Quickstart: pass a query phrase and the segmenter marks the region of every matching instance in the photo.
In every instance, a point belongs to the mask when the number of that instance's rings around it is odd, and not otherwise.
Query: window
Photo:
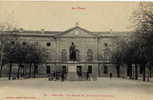
[[[62,67],[63,70],[61,70],[65,73],[67,73],[67,67],[66,66],[62,66]]]
[[[104,74],[107,74],[108,72],[108,67],[106,66],[104,66]]]
[[[49,47],[51,44],[52,43],[48,42],[45,44]]]

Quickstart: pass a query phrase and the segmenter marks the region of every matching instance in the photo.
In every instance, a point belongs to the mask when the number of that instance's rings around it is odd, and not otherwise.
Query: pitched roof
[[[35,30],[22,30],[8,31],[4,31],[7,33],[11,33],[9,34],[13,33],[18,35],[27,36],[61,36],[68,33],[68,32],[72,31],[76,29],[79,29],[87,33],[96,37],[112,36],[126,36],[131,33],[133,32],[111,32],[107,31],[103,32],[92,32],[81,27],[77,26],[76,26],[74,27],[73,27],[64,31],[44,31],[46,30],[43,31],[39,30],[41,31]]]
[[[57,36],[67,34],[67,33],[76,29],[79,29],[89,34],[97,37],[97,35],[92,32],[89,31],[81,27],[77,26],[75,27],[73,27],[65,31],[60,33],[60,34],[55,35]]]

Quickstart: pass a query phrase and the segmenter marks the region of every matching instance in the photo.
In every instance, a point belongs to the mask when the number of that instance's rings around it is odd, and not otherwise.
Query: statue
[[[76,49],[74,44],[73,41],[71,47],[70,45],[69,53],[70,55],[69,56],[71,61],[76,61]]]

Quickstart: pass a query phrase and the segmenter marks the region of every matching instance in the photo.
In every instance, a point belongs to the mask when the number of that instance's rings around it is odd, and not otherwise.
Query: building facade
[[[123,32],[92,32],[78,26],[76,26],[72,28],[65,31],[46,31],[42,29],[43,30],[37,31],[29,31],[21,29],[15,32],[16,36],[20,37],[21,41],[22,42],[27,43],[25,42],[37,43],[43,47],[48,51],[49,58],[47,64],[40,65],[38,68],[38,76],[45,75],[43,76],[53,73],[59,74],[64,71],[65,72],[67,76],[64,77],[71,79],[75,79],[74,77],[78,77],[76,79],[85,80],[87,79],[89,75],[94,79],[97,77],[108,77],[111,73],[113,77],[117,77],[117,70],[116,65],[111,62],[111,58],[112,54],[113,51],[117,50],[118,47],[117,42],[121,39],[126,39],[127,35],[127,33]],[[77,61],[74,62],[70,61],[70,46],[74,43],[76,50],[76,57]],[[119,69],[121,73],[119,74],[123,77],[127,76],[126,70],[127,70],[126,66],[122,65],[124,66]],[[75,75],[71,73],[75,73],[77,75]],[[67,75],[70,74],[72,75]]]

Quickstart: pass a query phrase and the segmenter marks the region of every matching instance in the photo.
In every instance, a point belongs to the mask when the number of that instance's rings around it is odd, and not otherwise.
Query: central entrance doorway
[[[82,76],[82,66],[77,66],[77,74],[80,79]]]

